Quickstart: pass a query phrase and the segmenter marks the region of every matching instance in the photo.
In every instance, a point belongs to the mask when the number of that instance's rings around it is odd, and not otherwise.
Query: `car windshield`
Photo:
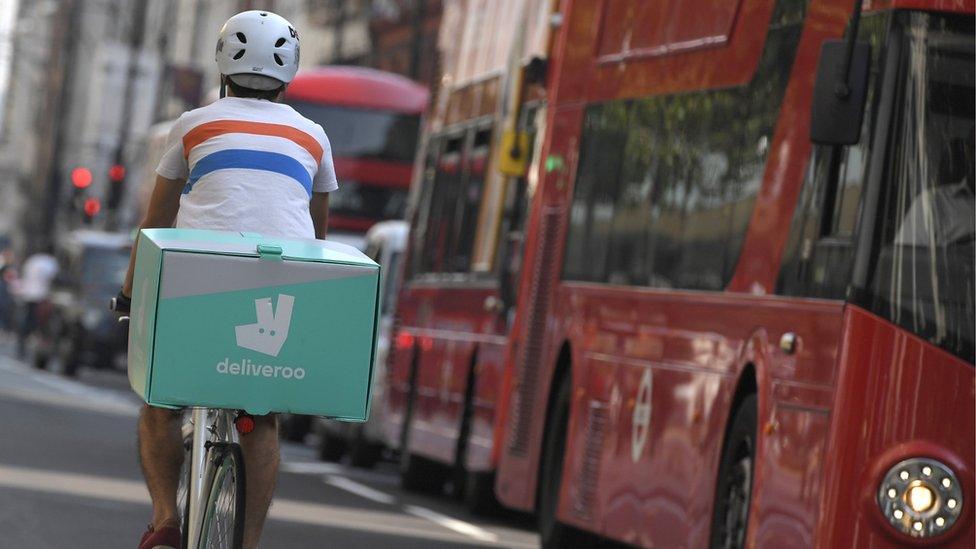
[[[80,275],[81,282],[84,287],[97,288],[101,290],[110,290],[112,294],[123,284],[129,260],[129,249],[125,248],[105,247],[99,247],[89,246],[84,249]]]
[[[974,44],[974,22],[972,17],[902,12],[898,20],[904,27],[900,87],[893,116],[893,130],[888,167],[879,208],[879,241],[868,286],[869,305],[878,314],[971,362],[974,354],[974,303],[976,247],[976,208],[974,202],[974,154],[976,102]]]
[[[327,133],[334,157],[366,158],[377,160],[412,163],[417,143],[421,116],[388,111],[364,109],[299,101],[288,101],[290,105],[302,115],[320,124]]]

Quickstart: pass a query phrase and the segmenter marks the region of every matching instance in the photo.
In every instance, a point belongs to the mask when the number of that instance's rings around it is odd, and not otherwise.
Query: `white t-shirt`
[[[207,106],[184,113],[175,123],[170,133],[167,148],[155,172],[168,179],[186,180],[176,222],[177,227],[253,232],[269,236],[297,238],[314,238],[314,229],[309,211],[309,201],[313,192],[331,192],[338,188],[329,141],[322,127],[301,115],[288,105],[256,99],[225,97]]]
[[[976,231],[976,209],[972,190],[965,179],[959,183],[926,188],[915,197],[908,211],[901,222],[895,238],[895,245],[934,247],[944,246],[971,239]]]
[[[37,302],[48,298],[52,281],[59,271],[57,261],[51,254],[39,253],[30,256],[24,263],[20,280],[19,295],[25,302]]]

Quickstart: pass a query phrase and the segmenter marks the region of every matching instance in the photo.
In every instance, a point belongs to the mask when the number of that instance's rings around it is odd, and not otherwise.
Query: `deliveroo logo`
[[[256,299],[255,304],[257,323],[236,326],[236,337],[238,346],[272,356],[276,358],[288,336],[295,297],[279,293],[277,303],[277,309],[273,308],[271,298]]]

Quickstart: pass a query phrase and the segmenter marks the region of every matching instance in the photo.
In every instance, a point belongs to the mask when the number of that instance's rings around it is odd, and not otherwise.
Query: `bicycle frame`
[[[206,456],[209,442],[238,442],[232,412],[225,410],[212,409],[201,407],[192,407],[190,420],[193,426],[190,457],[191,461],[188,503],[188,524],[183,526],[188,529],[188,548],[199,547],[202,530],[202,514],[204,510],[203,491],[205,486],[209,485],[209,475],[215,474],[214,469],[207,467]],[[207,426],[211,413],[213,413],[212,422]]]

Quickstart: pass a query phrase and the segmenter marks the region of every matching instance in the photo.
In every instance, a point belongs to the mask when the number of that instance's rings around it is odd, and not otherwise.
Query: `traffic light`
[[[87,189],[92,183],[93,178],[90,170],[84,167],[76,167],[71,171],[70,178],[74,187],[78,189]]]
[[[94,197],[90,197],[85,200],[83,208],[86,216],[89,220],[94,217],[100,212],[101,208],[101,204],[100,200]]]
[[[108,210],[113,211],[117,209],[121,202],[125,177],[126,175],[126,169],[124,165],[120,163],[115,163],[109,169],[108,174],[110,182],[106,204]]]
[[[126,173],[126,169],[124,165],[118,164],[114,164],[109,168],[108,174],[110,181],[114,183],[120,183],[124,180]]]

